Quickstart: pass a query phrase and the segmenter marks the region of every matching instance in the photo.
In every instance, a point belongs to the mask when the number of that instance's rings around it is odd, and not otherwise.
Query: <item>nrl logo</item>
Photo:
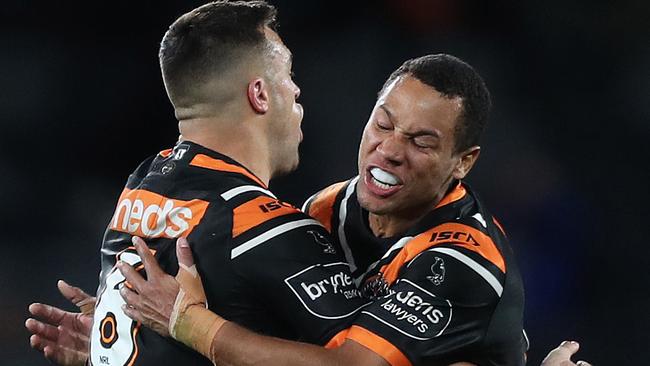
[[[323,246],[323,252],[327,254],[334,254],[337,252],[336,251],[333,245],[329,242],[327,238],[317,231],[311,230],[308,231],[308,233],[312,235],[315,241],[322,246]]]
[[[425,277],[430,281],[437,286],[444,282],[445,276],[445,270],[444,259],[437,257],[435,257],[435,263],[431,267],[432,275]]]

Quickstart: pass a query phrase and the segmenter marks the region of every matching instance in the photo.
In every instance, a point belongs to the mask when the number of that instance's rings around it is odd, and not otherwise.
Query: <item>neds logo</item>
[[[199,223],[207,208],[208,202],[196,199],[195,200],[185,201],[168,198],[158,194],[144,190],[133,190],[125,189],[120,197],[110,228],[117,231],[127,232],[136,235],[152,238],[156,237],[177,238],[188,234]]]

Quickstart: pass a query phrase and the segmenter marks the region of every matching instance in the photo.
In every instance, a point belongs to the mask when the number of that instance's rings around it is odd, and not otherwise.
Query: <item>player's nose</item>
[[[398,136],[393,135],[383,139],[377,147],[377,150],[382,157],[387,161],[395,165],[399,165],[402,163],[404,154],[404,147]]]

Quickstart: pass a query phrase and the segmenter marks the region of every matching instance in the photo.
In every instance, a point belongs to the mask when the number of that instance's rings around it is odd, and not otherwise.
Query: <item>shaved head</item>
[[[190,114],[204,114],[216,110],[236,97],[239,90],[237,83],[242,82],[241,89],[245,91],[246,83],[244,79],[249,69],[255,69],[255,65],[264,61],[268,46],[264,30],[266,28],[275,29],[276,8],[263,1],[218,1],[206,4],[179,17],[170,27],[163,38],[159,52],[160,65],[167,93],[177,112],[179,119],[197,117]]]

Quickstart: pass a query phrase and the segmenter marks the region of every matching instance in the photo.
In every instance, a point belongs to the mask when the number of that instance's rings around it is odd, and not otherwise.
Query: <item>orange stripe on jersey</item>
[[[507,235],[503,227],[499,221],[494,217],[492,217],[493,223],[497,226],[504,236],[508,236]]]
[[[197,199],[186,201],[169,198],[149,191],[124,189],[118,201],[117,207],[111,222],[110,229],[148,238],[176,238],[188,235],[200,221],[204,215],[209,203],[205,201]]]
[[[332,185],[320,192],[310,205],[308,214],[320,222],[325,227],[328,232],[331,232],[331,228],[333,212],[333,208],[337,194],[338,194],[347,182],[341,182]]]
[[[391,262],[383,266],[380,271],[384,274],[386,280],[390,285],[396,280],[400,269],[408,262],[424,251],[436,245],[447,244],[451,244],[468,249],[477,253],[498,267],[502,272],[506,272],[505,262],[503,257],[490,237],[478,230],[464,224],[452,223],[444,223],[429,230],[417,236],[408,242]]]
[[[170,148],[170,149],[163,150],[159,152],[159,156],[160,155],[165,158],[169,157],[172,153],[173,149]]]
[[[341,346],[345,341],[347,335],[349,331],[349,329],[344,329],[338,333],[332,338],[330,340],[324,347],[328,349],[336,348]]]
[[[458,182],[457,186],[450,192],[446,195],[443,198],[436,206],[435,208],[438,208],[451,203],[459,200],[463,198],[466,194],[466,189],[462,186],[461,182]]]
[[[132,331],[131,336],[132,334],[132,340],[134,347],[134,349],[130,359],[127,362],[127,366],[132,366],[135,362],[138,356],[139,352],[139,351],[136,339],[138,333],[141,326],[141,322],[140,324],[139,321]]]
[[[234,238],[250,229],[276,217],[300,212],[298,209],[289,204],[267,196],[260,196],[244,203],[233,210],[233,220],[232,237]]]
[[[364,346],[383,358],[392,366],[411,366],[411,363],[405,355],[396,347],[391,343],[383,338],[359,326],[355,325],[350,328],[347,338],[356,342]]]
[[[204,168],[213,170],[237,173],[244,175],[253,180],[260,185],[266,188],[268,186],[257,177],[244,168],[240,166],[228,163],[222,160],[216,159],[203,154],[197,154],[190,163],[190,165]]]

